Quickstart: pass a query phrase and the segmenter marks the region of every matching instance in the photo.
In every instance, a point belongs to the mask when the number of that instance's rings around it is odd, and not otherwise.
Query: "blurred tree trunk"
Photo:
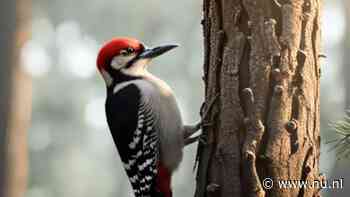
[[[0,43],[1,47],[0,56],[0,95],[1,93],[0,105],[1,114],[0,127],[0,197],[23,197],[25,192],[27,177],[27,151],[26,134],[29,124],[31,109],[31,78],[20,68],[20,49],[23,44],[28,38],[28,24],[30,20],[29,12],[31,7],[30,1],[26,0],[3,0],[0,10],[1,30]]]
[[[343,57],[344,55],[343,62],[343,73],[342,71],[344,81],[345,93],[345,108],[348,109],[350,108],[350,63],[349,51],[350,47],[350,14],[348,10],[350,9],[350,1],[348,0],[344,0],[343,2],[345,6],[346,22],[346,29],[344,46],[343,53],[344,51]]]
[[[207,103],[219,94],[218,102],[214,107],[207,121],[213,123],[203,129],[204,143],[200,143],[198,149],[198,167],[196,197],[269,196],[319,196],[318,188],[292,189],[279,189],[276,180],[320,180],[325,178],[319,175],[320,135],[319,125],[320,67],[319,55],[320,51],[320,20],[321,0],[274,1],[260,0],[204,0],[204,17],[203,21],[205,57],[204,62],[204,77]],[[267,177],[275,181],[274,186],[270,189],[263,188],[263,181]]]

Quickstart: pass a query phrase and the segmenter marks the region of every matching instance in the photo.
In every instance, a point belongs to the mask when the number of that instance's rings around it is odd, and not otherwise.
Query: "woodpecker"
[[[172,197],[171,182],[171,178],[174,172],[178,168],[183,156],[183,148],[188,144],[195,142],[199,137],[193,135],[201,128],[201,121],[194,125],[184,125],[180,113],[175,97],[172,90],[167,83],[150,73],[146,68],[152,59],[161,55],[177,47],[177,45],[164,45],[152,48],[149,48],[139,41],[133,38],[123,37],[119,37],[111,40],[104,44],[98,53],[97,62],[97,67],[105,82],[107,89],[107,96],[105,104],[106,117],[110,131],[133,190],[136,197]]]

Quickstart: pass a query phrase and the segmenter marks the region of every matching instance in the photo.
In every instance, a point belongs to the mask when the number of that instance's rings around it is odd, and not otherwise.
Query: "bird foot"
[[[201,107],[200,113],[201,117],[201,121],[198,123],[194,125],[188,125],[184,126],[184,134],[185,146],[193,143],[199,140],[201,143],[206,144],[205,140],[199,135],[194,137],[191,135],[193,135],[202,128],[211,126],[214,124],[211,122],[204,122],[204,120],[208,118],[209,113],[216,101],[218,97],[218,95],[215,95],[213,99],[211,99],[208,103],[208,105],[206,105],[206,102],[203,103]]]

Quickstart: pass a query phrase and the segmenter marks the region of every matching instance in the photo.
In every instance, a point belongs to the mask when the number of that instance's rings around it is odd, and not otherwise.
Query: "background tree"
[[[350,84],[350,79],[348,75],[350,74],[350,58],[348,54],[350,46],[350,13],[345,11],[346,19],[345,32],[345,36],[343,44],[343,54],[342,73],[343,77],[345,98],[344,97],[345,110],[347,110],[346,114],[343,120],[340,120],[332,124],[333,127],[337,133],[341,138],[339,140],[329,141],[334,143],[333,148],[337,149],[337,155],[338,159],[347,158],[350,156],[350,113],[349,109],[350,105],[350,88],[348,84]],[[343,4],[346,11],[350,8],[350,1],[343,0]]]
[[[342,73],[344,82],[345,96],[345,108],[347,111],[345,116],[343,120],[337,121],[333,126],[337,133],[341,138],[332,142],[336,142],[334,146],[337,150],[337,155],[339,159],[344,158],[349,158],[350,154],[350,88],[348,84],[350,84],[350,79],[348,75],[350,74],[350,58],[348,54],[350,46],[350,13],[345,11],[346,17],[346,24],[345,37],[343,47],[343,56]],[[350,2],[345,0],[343,3],[346,11],[350,8]]]
[[[204,17],[203,21],[205,54],[204,75],[206,91],[205,95],[207,102],[219,94],[218,103],[211,114],[211,119],[206,121],[214,123],[203,130],[204,142],[199,145],[198,154],[199,158],[196,197],[217,196],[317,196],[319,192],[317,188],[297,189],[280,189],[276,186],[269,190],[263,190],[261,181],[268,176],[274,180],[320,180],[324,178],[319,174],[320,138],[319,118],[320,114],[319,106],[320,62],[320,16],[321,2],[317,0],[277,1],[235,0],[204,0]]]
[[[0,46],[1,44],[0,63],[0,109],[1,113],[0,128],[0,197],[20,197],[24,196],[26,186],[27,170],[26,130],[28,129],[31,110],[31,82],[30,78],[23,70],[20,66],[19,60],[21,47],[28,37],[28,23],[30,20],[29,14],[30,6],[30,1],[24,0],[19,0],[15,1],[7,0],[2,3],[0,14],[1,16]]]

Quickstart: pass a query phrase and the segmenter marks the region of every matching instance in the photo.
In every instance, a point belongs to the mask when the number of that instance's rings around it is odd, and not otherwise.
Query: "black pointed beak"
[[[160,46],[153,48],[145,48],[145,50],[140,54],[139,54],[138,58],[141,59],[151,59],[159,56],[179,46],[180,45],[171,44],[173,45],[166,45]]]

